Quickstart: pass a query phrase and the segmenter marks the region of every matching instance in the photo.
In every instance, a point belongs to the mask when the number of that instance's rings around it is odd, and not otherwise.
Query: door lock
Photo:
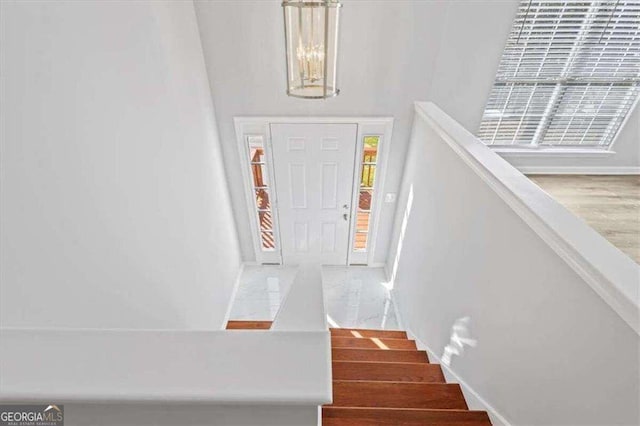
[[[349,205],[348,204],[344,204],[343,207],[345,210],[348,209],[349,209]]]

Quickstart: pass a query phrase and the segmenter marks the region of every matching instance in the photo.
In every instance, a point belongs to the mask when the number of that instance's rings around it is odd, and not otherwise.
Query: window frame
[[[380,134],[376,134],[366,133],[361,136],[361,140],[358,141],[358,150],[356,154],[356,160],[358,164],[353,170],[358,174],[354,177],[357,184],[357,191],[354,195],[355,206],[354,211],[356,220],[351,235],[352,243],[351,252],[357,254],[369,252],[370,242],[370,237],[372,225],[372,219],[375,208],[375,193],[377,185],[377,177],[379,164],[381,143],[384,135]],[[370,137],[377,138],[376,155],[376,162],[364,161],[365,139]],[[374,166],[374,174],[371,186],[363,186],[361,185],[366,166]],[[360,196],[362,191],[370,191],[371,195],[371,199],[369,209],[362,209],[360,206]],[[367,228],[366,231],[358,230],[357,225],[358,215],[362,213],[368,214]],[[356,239],[358,234],[366,234],[365,249],[356,248]]]
[[[240,165],[244,179],[244,187],[250,220],[252,239],[257,264],[281,264],[280,236],[277,211],[277,202],[275,194],[275,180],[273,174],[273,159],[271,151],[271,145],[268,130],[260,126],[252,126],[241,133],[237,133],[239,142],[238,146],[240,158]],[[269,198],[269,209],[262,209],[258,206],[255,182],[252,167],[257,164],[263,165],[263,171],[266,175],[266,188]],[[264,156],[263,161],[255,162],[251,160],[250,141],[253,137],[261,140]],[[261,211],[269,211],[271,215],[272,231],[262,231],[259,216]],[[274,247],[270,249],[264,249],[262,241],[264,232],[270,233],[273,237]]]
[[[354,170],[354,183],[352,199],[356,204],[351,219],[351,230],[350,234],[348,264],[355,265],[382,266],[375,262],[375,255],[379,231],[379,223],[381,212],[384,207],[383,197],[390,143],[393,127],[393,119],[381,121],[360,122],[358,128],[356,151]],[[376,154],[375,173],[372,190],[367,237],[367,245],[365,250],[355,250],[355,240],[357,232],[356,225],[359,208],[359,196],[362,171],[365,164],[363,160],[365,138],[370,136],[378,137],[378,145]]]
[[[595,46],[600,49],[593,57],[594,62],[612,57],[607,50],[609,40],[620,38],[627,43],[624,29],[618,29],[618,22],[628,15],[622,15],[625,7],[630,7],[629,16],[636,14],[640,4],[614,4],[583,6],[590,8],[579,15],[582,22],[573,25],[575,36],[570,43],[563,42],[556,34],[561,34],[565,27],[559,18],[553,30],[545,28],[543,23],[551,19],[543,13],[554,7],[561,10],[561,14],[574,13],[575,3],[557,0],[554,5],[540,6],[541,1],[535,1],[537,14],[540,10],[544,18],[533,16],[528,19],[533,0],[522,0],[500,60],[500,65],[486,101],[482,117],[476,133],[479,139],[494,150],[506,156],[511,154],[538,156],[586,156],[595,157],[615,154],[613,148],[619,134],[633,113],[640,99],[640,74],[625,77],[629,70],[633,71],[638,31],[628,36],[628,48],[623,54],[632,53],[630,66],[621,60],[615,63],[615,73],[621,70],[621,75],[615,78],[581,77],[573,68],[582,62],[573,62],[583,51]],[[546,135],[560,122],[560,129],[565,124],[554,115],[564,108],[577,110],[590,90],[601,85],[609,89],[597,99],[595,115],[586,118],[590,123],[585,129],[581,141],[577,143],[543,142]],[[522,112],[514,116],[514,122],[519,121],[510,144],[493,142],[511,101],[522,102],[517,98],[511,98],[512,92],[518,85],[532,92]],[[618,125],[608,137],[608,129],[603,130],[598,143],[583,143],[599,114],[600,108],[607,103],[612,88],[620,88],[621,95],[625,102],[620,101],[618,109],[606,123],[607,127]],[[550,43],[534,43],[528,58],[524,49],[519,52],[514,46],[513,38],[517,35],[520,43],[520,34],[527,26],[526,37],[543,34]],[[486,120],[488,108],[494,96],[505,96],[497,87],[506,86],[510,88],[501,108],[500,121],[494,125],[490,119]],[[616,26],[610,27],[608,21],[601,34],[607,38],[607,45],[593,44],[593,31],[600,30],[603,10],[611,9],[611,18],[617,13]],[[544,111],[528,111],[536,90],[547,85],[552,91],[548,99],[543,99]],[[566,125],[560,141],[567,135],[580,137],[580,130],[569,129],[575,117],[581,119],[580,112],[575,111],[570,115],[563,115]],[[533,135],[522,138],[520,129],[524,121],[535,125],[536,129]],[[518,75],[520,65],[523,61],[528,66],[538,67],[534,77],[529,76],[532,72],[528,67],[524,75]],[[571,93],[572,87],[579,87],[575,92],[580,98],[567,103],[562,96]],[[568,50],[568,56],[556,64],[552,53]],[[495,128],[494,137],[488,142],[486,134],[482,138],[483,126],[491,131]],[[504,58],[519,54],[518,65],[513,71],[514,64]],[[540,75],[545,67],[558,68],[559,63],[562,69]],[[596,65],[591,65],[592,74],[599,71]],[[544,54],[536,53],[535,48],[547,50]],[[532,139],[529,143],[517,142],[523,139]],[[613,43],[612,49],[618,48],[618,44]],[[625,82],[629,85],[625,92]]]

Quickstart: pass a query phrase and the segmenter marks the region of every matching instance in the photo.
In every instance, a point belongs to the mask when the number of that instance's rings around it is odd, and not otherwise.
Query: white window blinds
[[[489,96],[477,136],[489,145],[544,146],[588,146],[608,147],[640,92],[640,0],[582,1],[553,0],[547,1],[522,0],[501,60],[494,85]]]

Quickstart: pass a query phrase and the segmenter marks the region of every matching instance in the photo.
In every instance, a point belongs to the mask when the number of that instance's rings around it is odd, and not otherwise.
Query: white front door
[[[349,247],[354,168],[357,134],[357,124],[271,124],[271,138],[276,185],[277,211],[279,218],[282,256],[284,264],[296,264],[309,261],[327,265],[346,265]]]

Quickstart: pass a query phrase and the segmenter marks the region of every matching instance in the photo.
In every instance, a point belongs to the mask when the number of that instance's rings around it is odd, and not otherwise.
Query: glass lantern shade
[[[287,95],[303,98],[320,99],[336,96],[339,92],[337,88],[337,58],[339,27],[339,13],[341,5],[337,0],[284,0],[282,4],[284,11],[286,52],[287,64]]]

